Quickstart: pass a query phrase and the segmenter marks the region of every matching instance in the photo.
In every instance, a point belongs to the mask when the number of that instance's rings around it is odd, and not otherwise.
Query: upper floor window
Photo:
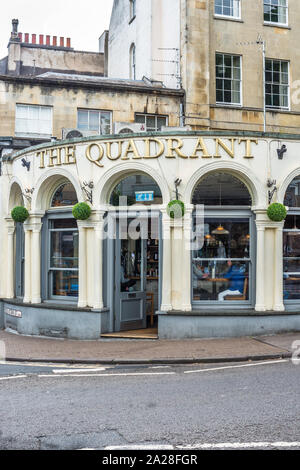
[[[167,126],[168,124],[168,120],[167,116],[158,115],[144,114],[136,114],[135,118],[135,122],[138,123],[143,124],[145,125],[145,129],[147,132],[160,131],[163,126]]]
[[[16,136],[22,137],[27,136],[41,138],[50,138],[52,135],[52,109],[51,107],[35,105],[30,105],[16,104],[16,111],[15,132]]]
[[[288,1],[286,0],[264,0],[264,21],[270,23],[274,23],[286,25],[288,21]]]
[[[267,108],[289,108],[289,62],[280,60],[266,59],[265,66],[265,81],[266,103]]]
[[[136,0],[130,0],[130,20],[133,19],[136,15]]]
[[[111,133],[111,111],[94,110],[90,110],[80,109],[78,111],[78,122],[77,126],[79,130],[86,131],[94,132],[96,134],[103,135]]]
[[[226,16],[234,18],[240,18],[240,0],[215,0],[215,14],[217,15]]]
[[[241,105],[241,57],[234,55],[216,53],[216,103],[233,104]]]

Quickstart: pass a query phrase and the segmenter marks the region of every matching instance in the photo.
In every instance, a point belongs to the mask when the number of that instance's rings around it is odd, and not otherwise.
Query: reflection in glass
[[[162,204],[162,196],[161,191],[159,187],[155,181],[150,177],[146,175],[142,174],[138,174],[127,177],[120,182],[114,189],[111,196],[110,200],[110,204],[114,206],[125,205],[123,200],[119,198],[127,198],[127,205],[139,204],[136,193],[144,193],[148,192],[153,193],[153,200],[148,202],[144,200],[141,202],[143,205],[156,204]]]
[[[300,207],[300,176],[295,178],[289,186],[286,193],[284,203],[285,206],[292,207]]]
[[[52,296],[59,296],[78,297],[78,272],[74,271],[52,271]]]
[[[209,206],[252,206],[251,198],[248,190],[244,183],[237,178],[229,174],[220,172],[213,172],[201,180],[195,189],[192,202],[194,205],[201,204]]]
[[[78,232],[71,232],[65,231],[61,232],[57,231],[51,232],[51,249],[50,268],[78,268]]]
[[[284,267],[284,271],[283,275],[284,279],[284,300],[300,300],[300,227],[300,217],[297,215],[290,215],[286,218],[283,236],[283,247]]]
[[[59,186],[59,187],[54,194],[53,199],[52,197],[51,207],[72,206],[78,203],[76,192],[72,184],[67,182]]]
[[[250,265],[251,261],[250,256],[250,245],[251,241],[250,232],[250,224],[248,218],[231,219],[221,218],[206,218],[204,226],[204,241],[203,245],[200,249],[193,252],[192,270],[193,290],[193,297],[195,301],[244,301],[249,300],[249,281]]]
[[[139,292],[142,290],[141,279],[142,264],[141,247],[141,239],[135,240],[130,239],[126,240],[121,240],[121,274],[120,278],[121,288],[121,292]]]

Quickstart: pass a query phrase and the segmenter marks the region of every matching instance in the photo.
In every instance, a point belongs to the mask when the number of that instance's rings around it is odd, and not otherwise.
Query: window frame
[[[113,111],[111,110],[102,109],[82,108],[77,108],[77,129],[82,132],[97,132],[99,133],[94,135],[111,135],[112,133],[112,125]],[[98,118],[99,126],[99,131],[95,131],[88,129],[89,130],[83,129],[81,129],[79,125],[79,111],[88,112],[88,127],[90,124],[90,112],[98,112],[99,114],[99,120]],[[101,134],[101,113],[109,113],[110,115],[110,130],[109,134]]]
[[[165,126],[167,127],[169,124],[169,117],[168,115],[164,115],[147,113],[142,113],[136,112],[135,115],[135,123],[139,124],[143,124],[141,123],[137,123],[136,118],[138,116],[144,116],[145,118],[145,122],[146,132],[159,132],[157,125],[157,118],[164,118],[166,119],[166,123]],[[156,130],[149,130],[147,129],[146,118],[148,117],[154,117],[155,119],[155,124]]]
[[[288,60],[273,58],[267,58],[266,56],[265,63],[265,67],[264,65],[265,71],[265,106],[266,110],[275,110],[290,111],[291,98],[290,97],[290,61]],[[288,84],[285,84],[267,81],[266,76],[267,72],[266,65],[267,61],[278,62],[283,63],[287,63]],[[267,95],[271,95],[267,91],[267,85],[287,86],[288,92],[287,97],[288,101],[288,105],[286,106],[280,106],[268,105],[267,102]],[[281,76],[282,72],[280,71],[279,73],[281,78]],[[284,95],[279,94],[279,97]],[[274,94],[271,94],[272,98]],[[273,70],[273,65],[272,67],[272,72]]]
[[[265,25],[270,25],[287,27],[289,23],[289,5],[288,0],[286,0],[286,6],[284,7],[280,6],[281,8],[285,8],[286,16],[286,23],[277,22],[265,20],[265,13],[264,8],[265,10],[265,5],[269,5],[266,3],[266,0],[263,0],[263,20]],[[269,4],[272,8],[272,3]],[[270,0],[271,2],[273,1],[271,0]]]
[[[222,13],[223,14],[217,13],[216,12],[216,0],[214,0],[214,15],[216,18],[220,18],[232,20],[241,20],[241,0],[236,0],[238,1],[239,9],[239,15],[237,16],[233,15],[229,15]],[[222,2],[222,10],[224,10],[223,0],[221,0]],[[232,10],[233,11],[234,11],[233,7]],[[233,1],[235,0],[231,0]]]
[[[215,56],[215,85],[216,101],[216,105],[226,106],[231,107],[242,107],[243,105],[243,56],[238,54],[233,54],[220,52],[216,51]],[[233,102],[218,101],[217,98],[217,90],[218,92],[217,84],[217,80],[230,80],[231,82],[235,81],[239,81],[237,80],[217,77],[217,55],[222,55],[223,57],[223,64],[224,62],[224,57],[227,56],[231,57],[231,59],[234,57],[239,57],[240,61],[240,81],[239,79],[240,87],[239,91],[240,97],[240,101],[239,103]],[[231,93],[233,93],[232,87],[231,89]],[[232,65],[231,67],[231,71],[233,69]]]
[[[16,137],[25,137],[50,139],[53,134],[53,106],[35,104],[21,103],[16,103],[15,108],[15,133]],[[18,128],[17,123],[23,121],[33,121],[40,122],[41,120],[40,118],[36,119],[32,119],[30,120],[28,116],[28,112],[30,108],[39,110],[43,109],[47,109],[51,112],[51,117],[49,121],[49,130],[51,126],[51,132],[47,134],[46,133],[32,132],[24,132],[17,130]],[[18,110],[22,108],[27,108],[27,118],[21,118],[17,116]]]

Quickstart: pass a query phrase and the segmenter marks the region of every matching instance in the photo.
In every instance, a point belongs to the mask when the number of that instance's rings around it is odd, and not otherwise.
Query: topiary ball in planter
[[[21,206],[17,206],[11,211],[11,215],[13,220],[18,223],[23,223],[27,220],[29,216],[29,212],[28,211],[25,207]]]
[[[270,205],[268,209],[267,214],[271,221],[280,222],[284,220],[285,219],[287,215],[287,211],[286,207],[282,204],[278,203],[274,203]]]
[[[167,212],[170,218],[174,219],[181,218],[184,216],[185,212],[185,207],[183,202],[179,200],[172,200],[174,201],[170,201],[167,207]]]
[[[86,203],[84,202],[76,204],[73,208],[72,213],[75,219],[80,220],[85,220],[89,218],[92,212],[90,206]]]

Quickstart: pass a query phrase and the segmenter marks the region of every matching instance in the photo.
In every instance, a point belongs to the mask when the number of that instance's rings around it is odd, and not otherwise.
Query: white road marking
[[[65,374],[67,375],[61,374],[54,374],[56,375],[49,374],[43,375],[45,374],[38,375],[39,378],[51,378],[56,377],[54,378],[63,377],[113,377],[140,376],[155,376],[172,375],[176,375],[176,373],[174,372],[164,372],[159,373],[119,373],[97,374]]]
[[[267,361],[256,363],[247,364],[231,366],[215,367],[217,368],[202,369],[189,371],[185,371],[184,374],[190,374],[207,372],[214,371],[232,369],[241,368],[252,367],[268,365],[272,364],[283,363],[289,362],[289,359],[285,359],[283,360]]]
[[[76,372],[77,373],[83,373],[98,372],[107,370],[107,368],[103,367],[102,368],[86,369],[78,369],[74,368],[66,369],[54,369],[51,371],[55,374],[71,374]]]
[[[257,442],[241,443],[206,443],[193,445],[183,446],[176,446],[176,448],[183,450],[195,450],[199,449],[199,450],[222,449],[239,449],[272,448],[300,448],[300,442]]]
[[[0,377],[0,381],[10,380],[14,379],[27,378],[27,375],[20,375],[16,376],[2,377]]]

